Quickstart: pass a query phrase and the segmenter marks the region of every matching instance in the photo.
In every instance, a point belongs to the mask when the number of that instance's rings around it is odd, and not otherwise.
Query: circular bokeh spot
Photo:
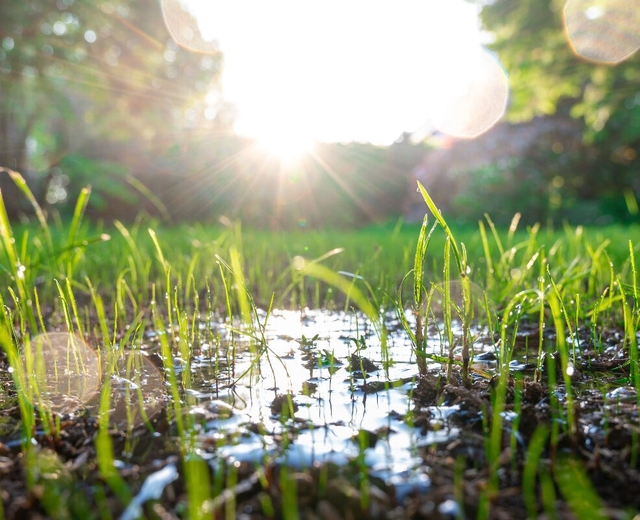
[[[121,353],[115,363],[111,378],[111,399],[110,422],[120,428],[135,427],[152,419],[161,409],[165,401],[165,393],[163,377],[158,369],[143,351],[137,350],[129,350]]]
[[[218,45],[216,41],[212,40],[208,40],[203,37],[196,17],[188,10],[188,6],[180,0],[162,0],[161,2],[164,21],[166,26],[175,42],[179,45],[191,51],[206,53],[218,53]]]
[[[568,0],[565,6],[564,13],[564,19],[566,34],[571,47],[577,55],[591,61],[610,64],[616,64],[628,58],[640,48],[640,8],[637,3],[626,0]]]
[[[82,407],[98,390],[101,376],[99,359],[96,352],[77,336],[67,333],[44,333],[33,338],[25,343],[23,354],[23,365],[25,369],[25,390],[34,404],[46,407],[54,412],[63,414],[72,413]]]
[[[446,65],[433,71],[433,80],[438,83],[437,93],[433,97],[431,110],[433,123],[438,130],[454,137],[473,138],[485,132],[501,119],[505,112],[508,100],[509,88],[507,74],[495,58],[482,48],[473,48],[462,54],[454,56],[445,61]]]

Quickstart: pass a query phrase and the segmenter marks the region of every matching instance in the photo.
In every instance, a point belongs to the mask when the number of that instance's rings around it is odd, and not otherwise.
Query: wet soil
[[[456,367],[447,381],[445,366],[430,364],[428,373],[420,375],[406,341],[392,335],[389,353],[376,344],[374,332],[344,315],[323,318],[311,313],[296,320],[300,328],[291,331],[291,324],[269,331],[269,352],[255,365],[256,351],[238,348],[233,364],[219,342],[214,348],[203,340],[192,349],[190,388],[183,387],[183,410],[192,420],[197,453],[208,473],[202,484],[209,487],[204,517],[251,519],[288,518],[294,511],[304,519],[446,519],[479,517],[484,503],[491,519],[582,517],[560,474],[567,460],[577,462],[599,498],[602,509],[593,513],[593,518],[633,519],[640,509],[640,433],[637,394],[630,382],[628,353],[620,330],[582,330],[572,378],[571,399],[559,373],[535,372],[536,358],[524,346],[538,338],[536,326],[521,328],[505,398],[497,456],[488,461],[496,393],[495,356],[489,348],[477,353],[472,384],[465,388]],[[98,423],[95,398],[70,414],[58,415],[58,433],[47,435],[40,418],[32,435],[32,461],[27,460],[20,411],[6,357],[0,359],[0,490],[5,518],[146,518],[169,519],[186,517],[188,500],[184,458],[161,359],[155,341],[159,332],[148,329],[143,347],[165,383],[152,385],[153,405],[148,424],[113,419],[109,432],[116,460],[115,473],[127,486],[119,491],[97,460]],[[572,429],[566,420],[569,401],[576,421]],[[174,366],[186,363],[176,354]],[[535,447],[540,458],[530,462]],[[541,427],[552,433],[540,437]],[[149,494],[151,480],[157,491]]]

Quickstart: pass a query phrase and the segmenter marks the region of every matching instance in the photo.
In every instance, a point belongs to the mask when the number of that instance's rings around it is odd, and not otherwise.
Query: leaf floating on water
[[[143,515],[142,505],[149,500],[158,500],[161,496],[166,486],[178,478],[178,472],[174,464],[169,464],[162,469],[148,476],[143,485],[139,493],[135,496],[121,516],[119,520],[135,520]]]

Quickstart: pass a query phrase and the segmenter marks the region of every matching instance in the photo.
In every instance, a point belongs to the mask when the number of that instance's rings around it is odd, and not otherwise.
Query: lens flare
[[[469,60],[460,49],[479,47],[484,38],[480,33],[476,7],[463,0],[440,2],[409,0],[395,4],[386,2],[325,0],[320,2],[241,0],[230,2],[210,0],[162,0],[166,23],[176,42],[183,47],[205,52],[215,49],[224,54],[224,65],[220,77],[220,90],[224,104],[232,104],[234,129],[237,134],[279,143],[269,146],[288,160],[297,153],[282,149],[279,128],[271,129],[272,123],[280,127],[285,120],[294,133],[304,133],[317,142],[367,142],[388,146],[406,132],[413,132],[423,127],[430,116],[428,109],[434,88],[445,74],[435,73],[425,64],[444,53],[463,55],[460,63],[450,60],[440,68],[445,71],[457,68],[457,74],[469,68]],[[465,136],[477,134],[492,124],[493,116],[475,124],[451,123],[451,132]],[[216,118],[216,106],[210,106],[206,118]]]
[[[121,427],[134,427],[151,419],[162,407],[165,395],[162,375],[148,357],[138,350],[131,350],[118,354],[118,358],[110,362],[107,356],[101,356],[77,336],[69,333],[56,332],[41,334],[25,342],[22,359],[24,377],[21,382],[28,398],[35,405],[59,414],[69,414],[90,406],[101,387],[103,369],[110,374],[111,384],[110,422]]]
[[[163,376],[158,369],[141,350],[129,350],[122,353],[116,361],[111,377],[111,396],[110,423],[122,428],[132,428],[152,420],[161,409],[165,401],[165,393]]]
[[[564,15],[564,21],[566,34],[568,41],[576,55],[593,62],[608,64],[615,64],[625,60],[635,53],[640,47],[640,9],[637,2],[626,0],[570,0],[565,4]]]
[[[218,53],[218,43],[214,40],[208,40],[204,38],[197,19],[185,4],[180,0],[162,0],[161,3],[163,16],[166,26],[175,42],[179,45],[189,50],[204,53]]]
[[[26,342],[23,354],[23,363],[26,369],[25,389],[35,405],[46,407],[55,413],[72,413],[80,408],[98,391],[101,373],[99,361],[97,353],[78,337],[67,333],[45,333],[37,336]]]
[[[509,93],[508,79],[504,70],[496,60],[483,49],[469,49],[467,52],[448,57],[432,71],[433,80],[437,83],[437,90],[432,99],[432,120],[437,129],[452,136],[464,138],[473,138],[485,132],[501,119],[505,112]]]

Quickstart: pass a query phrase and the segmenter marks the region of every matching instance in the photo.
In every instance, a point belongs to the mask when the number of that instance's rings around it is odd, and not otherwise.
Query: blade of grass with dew
[[[110,432],[110,420],[112,389],[111,384],[113,374],[117,374],[117,363],[124,347],[133,332],[141,323],[142,315],[139,315],[132,323],[130,328],[125,331],[117,349],[115,347],[115,329],[113,340],[107,345],[107,368],[103,378],[99,404],[98,421],[98,434],[95,441],[97,465],[101,475],[108,486],[123,505],[129,504],[133,497],[133,493],[126,482],[119,473],[116,466],[114,450]],[[117,320],[117,305],[113,310]]]
[[[171,401],[171,407],[178,432],[178,435],[181,440],[181,451],[185,450],[185,437],[186,429],[184,424],[180,392],[180,387],[176,373],[174,362],[173,352],[166,333],[167,329],[162,319],[153,305],[152,312],[154,325],[157,331],[164,331],[160,336],[160,351],[169,388]]]
[[[504,418],[501,412],[505,410],[509,375],[509,367],[513,353],[518,323],[511,324],[508,319],[503,319],[500,328],[500,346],[498,362],[498,376],[492,402],[493,411],[491,419],[490,439],[487,444],[487,460],[492,461],[497,465],[502,449],[503,428]],[[538,297],[537,290],[529,289],[520,292],[507,302],[503,315],[507,318],[513,315],[513,311],[521,305],[531,295]],[[498,490],[498,467],[491,467],[488,492],[490,496]],[[515,329],[511,331],[512,340],[510,343],[508,335],[510,325]]]
[[[16,389],[16,393],[22,424],[22,448],[26,460],[25,465],[27,477],[27,485],[30,490],[35,483],[33,478],[34,458],[34,447],[31,440],[35,430],[35,411],[24,367],[17,344],[11,332],[12,328],[12,320],[6,315],[7,309],[0,297],[0,332],[0,345],[7,356],[8,362],[12,370],[12,377]]]
[[[0,236],[2,240],[3,248],[9,264],[6,269],[16,284],[18,295],[17,307],[22,309],[21,316],[25,315],[33,329],[35,329],[35,318],[30,308],[27,304],[29,292],[27,289],[22,271],[23,267],[16,249],[14,237],[1,190],[0,191]]]
[[[552,286],[554,290],[547,299],[556,334],[556,347],[560,356],[561,370],[563,381],[565,386],[567,423],[569,434],[573,439],[576,434],[576,426],[571,376],[573,375],[573,368],[570,364],[569,359],[569,355],[566,342],[564,325],[566,321],[563,317],[567,314],[563,309],[563,305],[558,287],[549,274]]]
[[[444,256],[443,285],[443,304],[444,314],[443,319],[447,343],[449,347],[447,369],[447,382],[452,383],[452,371],[454,356],[454,341],[451,308],[452,304],[451,295],[451,290],[450,259],[450,255],[452,244],[451,238],[447,236],[445,241]]]
[[[427,233],[428,219],[425,214],[417,241],[415,254],[413,271],[414,275],[414,303],[417,309],[420,309],[423,302],[424,290],[424,261],[428,247],[436,225],[432,226],[431,228]]]
[[[637,335],[637,325],[634,320],[632,311],[627,300],[627,296],[619,279],[617,283],[621,296],[623,312],[624,336],[624,344],[628,346],[630,366],[630,377],[635,389],[640,391],[640,370]],[[638,400],[640,400],[640,393],[638,393]]]
[[[76,243],[76,239],[79,231],[83,216],[87,206],[91,192],[91,187],[84,187],[81,191],[78,197],[74,210],[71,223],[68,230],[67,248],[71,251],[76,249],[71,246]],[[80,256],[67,254],[66,271],[67,278],[73,278],[73,272],[79,260]]]

